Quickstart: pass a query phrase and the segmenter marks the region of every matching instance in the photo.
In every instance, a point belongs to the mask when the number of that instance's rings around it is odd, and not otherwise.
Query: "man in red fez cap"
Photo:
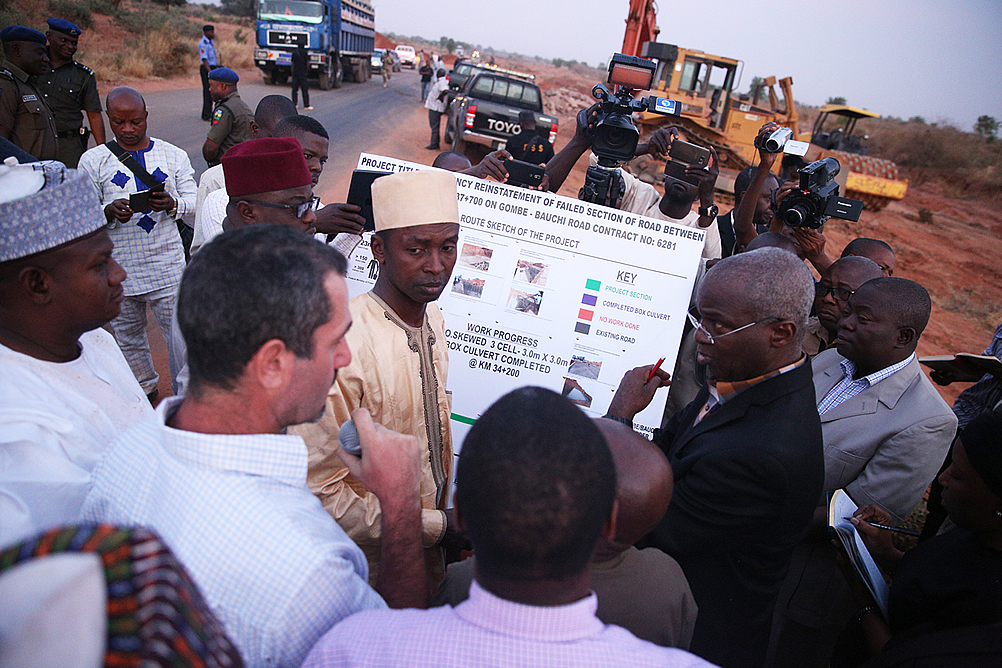
[[[257,224],[271,224],[286,225],[310,234],[314,233],[313,225],[316,219],[313,209],[312,178],[299,143],[295,139],[267,137],[242,142],[228,151],[222,158],[226,192],[230,196],[221,228],[211,229],[205,226],[203,245],[222,232]],[[189,376],[185,343],[175,318],[171,328],[171,342],[183,363],[173,382],[174,395],[183,395],[187,387]]]
[[[224,231],[252,224],[284,224],[312,233],[315,220],[313,209],[312,178],[299,143],[293,138],[262,138],[240,143],[224,155],[222,161],[229,202],[222,227]]]

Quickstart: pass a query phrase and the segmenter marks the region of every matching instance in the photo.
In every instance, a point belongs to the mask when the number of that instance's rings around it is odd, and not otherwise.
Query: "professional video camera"
[[[648,90],[651,86],[656,69],[656,62],[623,54],[614,54],[609,65],[608,84],[619,87],[614,94],[601,82],[593,88],[592,95],[601,102],[595,124],[592,148],[598,159],[598,164],[589,167],[586,174],[585,183],[579,193],[579,199],[607,206],[614,206],[622,196],[625,186],[619,173],[619,165],[633,158],[639,139],[639,132],[632,121],[632,112],[647,111],[668,116],[681,116],[681,104],[669,99],[652,96],[638,100],[634,99],[634,92],[638,90]]]
[[[840,163],[834,158],[829,157],[814,162],[799,170],[800,180],[799,188],[787,194],[780,204],[777,214],[790,227],[820,228],[831,217],[857,222],[865,204],[861,201],[839,197],[839,185],[833,180],[840,170]]]

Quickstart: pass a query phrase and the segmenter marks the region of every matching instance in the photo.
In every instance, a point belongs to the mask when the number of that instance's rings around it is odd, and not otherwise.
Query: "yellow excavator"
[[[819,115],[810,132],[801,132],[792,90],[792,78],[767,77],[747,97],[734,92],[741,61],[654,41],[639,42],[641,38],[656,39],[658,32],[653,16],[656,11],[653,0],[631,0],[623,53],[651,59],[658,65],[651,94],[669,98],[682,104],[681,118],[669,118],[649,112],[640,113],[635,119],[644,137],[664,125],[677,125],[697,143],[715,147],[723,169],[741,170],[756,161],[755,137],[763,124],[771,120],[792,129],[796,138],[812,143],[804,159],[808,161],[834,156],[847,171],[845,197],[863,200],[870,211],[879,211],[891,201],[904,198],[908,181],[899,178],[897,165],[891,161],[867,155],[860,136],[852,133],[859,118],[879,118],[879,114],[844,105],[826,104],[819,109]],[[661,166],[647,156],[630,163],[629,169],[639,175],[660,170]],[[775,90],[777,83],[782,93],[782,104]]]

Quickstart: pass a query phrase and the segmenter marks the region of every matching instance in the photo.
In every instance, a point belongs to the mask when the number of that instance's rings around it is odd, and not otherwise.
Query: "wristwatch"
[[[715,218],[718,214],[718,206],[712,203],[709,207],[705,208],[701,206],[698,210],[699,215],[702,217],[710,217]]]

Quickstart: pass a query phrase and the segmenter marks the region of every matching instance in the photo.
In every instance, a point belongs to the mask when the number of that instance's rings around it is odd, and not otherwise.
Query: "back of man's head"
[[[775,317],[797,323],[801,338],[814,300],[814,281],[809,269],[797,256],[785,250],[767,247],[742,253],[723,259],[709,270],[700,286],[701,291],[708,281],[720,285],[725,285],[749,312],[750,317],[757,319]]]
[[[473,426],[465,440],[458,463],[456,502],[477,553],[477,572],[491,578],[519,582],[565,579],[580,574],[586,567],[614,504],[617,477],[609,448],[595,424],[570,401],[549,390],[527,386],[507,394],[492,405]]]
[[[743,252],[747,252],[764,248],[777,248],[788,252],[799,257],[799,248],[795,241],[790,237],[781,233],[772,231],[767,231],[756,236],[745,248]]]
[[[188,348],[192,395],[207,387],[232,389],[240,378],[246,365],[265,342],[280,339],[297,357],[304,358],[313,355],[313,332],[331,318],[331,304],[323,282],[332,271],[343,276],[346,270],[346,261],[337,251],[290,227],[275,225],[255,225],[223,233],[201,248],[184,272],[178,295],[177,319]]]
[[[312,134],[329,140],[328,133],[322,124],[313,117],[302,115],[292,115],[281,120],[274,128],[272,136],[276,138],[290,137],[298,140],[306,134]]]
[[[447,151],[437,155],[432,165],[434,167],[453,172],[458,172],[472,167],[472,164],[465,154],[453,151]]]
[[[271,137],[278,123],[286,118],[298,115],[296,107],[289,98],[282,95],[268,95],[261,99],[256,108],[254,116],[254,120],[258,127],[257,137]]]
[[[518,113],[519,124],[522,130],[531,130],[535,128],[536,124],[536,119],[534,113],[529,110],[523,110]]]
[[[875,262],[880,266],[884,276],[888,277],[893,275],[896,262],[895,255],[891,246],[882,240],[867,238],[856,238],[848,243],[842,252],[841,257],[858,256],[867,258]]]
[[[623,424],[609,419],[598,419],[594,421],[605,438],[615,463],[617,486],[616,498],[618,503],[614,546],[618,552],[627,549],[655,528],[666,513],[673,491],[673,474],[667,458],[653,443]]]

